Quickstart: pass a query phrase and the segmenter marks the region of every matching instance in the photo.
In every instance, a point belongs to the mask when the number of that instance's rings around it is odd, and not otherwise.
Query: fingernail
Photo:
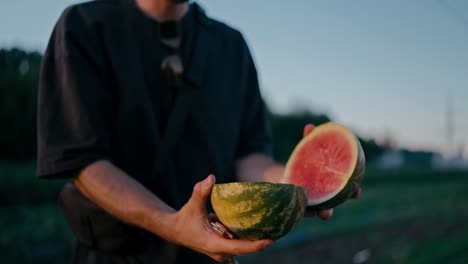
[[[268,241],[264,241],[261,246],[263,250],[264,249],[265,249],[269,247],[273,244],[273,241],[269,240]]]
[[[212,184],[213,178],[213,176],[215,175],[211,174],[203,181],[203,187],[206,188],[210,186]]]

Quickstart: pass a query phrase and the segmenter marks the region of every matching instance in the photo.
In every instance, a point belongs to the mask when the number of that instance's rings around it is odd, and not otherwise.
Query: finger
[[[232,239],[234,240],[226,240],[222,243],[223,247],[222,251],[228,254],[236,256],[239,256],[247,254],[256,253],[262,251],[271,246],[274,242],[275,241],[269,240],[259,240],[255,241],[243,240]]]
[[[214,225],[217,227],[214,229],[222,230],[223,232],[223,237],[233,239],[234,237],[233,233],[221,222],[215,213],[209,213],[208,218],[212,226]]]
[[[328,210],[323,210],[318,212],[318,215],[321,219],[326,220],[330,219],[333,215],[333,209],[326,209]]]
[[[309,123],[310,124],[306,124],[304,127],[303,132],[303,137],[305,137],[312,132],[312,131],[315,127],[314,125]]]
[[[218,221],[214,221],[216,222],[210,222],[210,224],[211,226],[218,236],[225,238],[232,239],[234,238],[234,235],[225,225]]]
[[[356,199],[360,198],[361,194],[362,194],[362,190],[361,187],[359,187],[356,192],[355,192],[351,198]]]
[[[206,210],[206,201],[211,193],[212,188],[216,180],[214,175],[210,174],[209,176],[202,181],[197,183],[194,187],[193,191],[192,196],[189,201],[189,203],[194,204],[200,208]]]
[[[220,237],[232,239],[234,238],[234,235],[229,228],[222,223],[221,222],[218,217],[215,213],[210,213],[208,214],[208,218],[210,221],[211,226],[216,232],[216,234],[220,236]]]
[[[210,256],[217,262],[225,262],[229,260],[229,259],[233,257],[231,255],[223,254],[217,254],[213,256]]]

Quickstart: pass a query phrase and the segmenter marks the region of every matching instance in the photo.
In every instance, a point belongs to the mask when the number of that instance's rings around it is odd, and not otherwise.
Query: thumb
[[[303,131],[303,137],[305,137],[310,134],[315,127],[313,124],[309,123],[305,125]]]
[[[209,176],[202,181],[197,183],[194,187],[193,190],[192,196],[189,201],[189,203],[191,203],[195,206],[199,207],[201,209],[205,208],[206,204],[206,200],[207,200],[211,193],[212,188],[216,180],[214,175],[210,174]]]

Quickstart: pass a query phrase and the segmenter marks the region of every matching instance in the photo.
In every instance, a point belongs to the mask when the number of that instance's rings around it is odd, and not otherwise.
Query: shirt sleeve
[[[90,17],[85,15],[83,10],[79,7],[74,6],[67,9],[60,18],[54,29],[42,62],[40,75],[38,95],[38,121],[37,140],[38,144],[37,169],[37,176],[45,178],[55,178],[72,177],[81,169],[95,161],[103,159],[110,159],[111,129],[113,122],[113,97],[106,78],[103,55],[99,43],[99,39],[93,30],[93,24]]]
[[[260,92],[257,73],[252,57],[249,51],[248,47],[243,38],[242,39],[244,54],[243,58],[244,58],[242,65],[245,67],[243,79],[245,83],[245,90],[243,102],[240,132],[240,138],[237,150],[237,158],[241,158],[249,154],[256,153],[262,153],[271,156],[272,154],[272,139],[270,125],[268,120],[266,108]]]

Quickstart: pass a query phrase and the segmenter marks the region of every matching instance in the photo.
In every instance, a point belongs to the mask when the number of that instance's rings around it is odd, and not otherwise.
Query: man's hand
[[[279,183],[283,177],[285,168],[284,165],[275,162],[272,157],[261,153],[253,153],[236,161],[236,178],[240,181],[252,182],[259,181],[264,181],[276,183]],[[305,216],[319,216],[321,219],[326,220],[333,216],[333,209],[327,209],[329,210],[313,211],[311,210],[306,212]],[[310,134],[316,126],[310,124],[306,124],[303,130],[303,135],[304,137]],[[352,197],[354,199],[360,198],[361,193],[360,187]]]
[[[174,224],[176,234],[174,235],[175,243],[182,245],[209,256],[215,260],[220,262],[228,260],[231,256],[239,256],[251,253],[255,253],[263,250],[272,245],[273,241],[269,240],[249,241],[223,238],[219,236],[210,224],[210,219],[207,213],[206,203],[215,182],[215,177],[211,175],[204,180],[195,185],[192,196],[188,202],[176,213]]]
[[[327,220],[333,216],[333,207],[332,209],[320,210],[321,211],[311,210],[306,211],[305,217],[306,216],[319,216],[322,220]],[[313,124],[306,124],[303,130],[303,137],[305,137],[311,133],[315,127]],[[357,199],[360,197],[361,193],[361,188],[360,188],[353,194],[352,199]]]
[[[179,211],[174,210],[142,185],[110,162],[105,160],[95,162],[84,169],[74,181],[77,188],[87,197],[108,212],[122,221],[147,230],[167,241],[187,247],[209,256],[217,261],[223,261],[235,256],[258,252],[270,246],[274,242],[270,240],[253,241],[233,240],[220,237],[211,227],[206,208],[206,203],[215,182],[215,177],[211,175],[194,186],[192,197]]]

